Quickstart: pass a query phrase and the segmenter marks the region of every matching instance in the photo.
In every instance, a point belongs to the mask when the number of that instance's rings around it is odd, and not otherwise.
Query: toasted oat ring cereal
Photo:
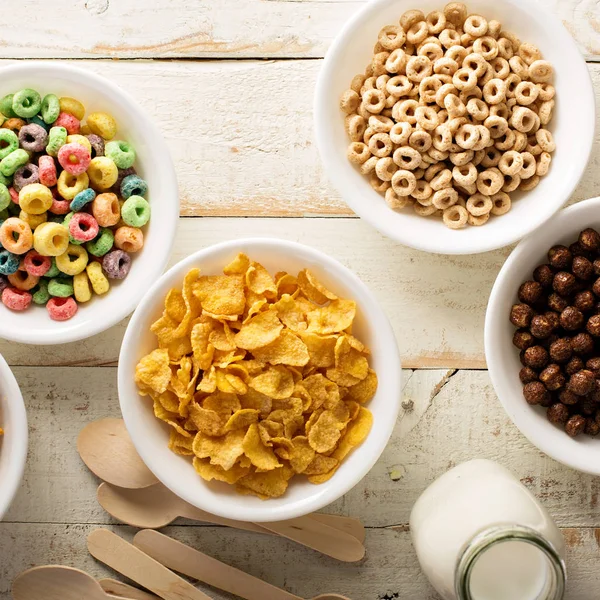
[[[454,229],[464,228],[467,224],[468,216],[468,211],[463,207],[456,204],[444,210],[442,218],[444,222],[449,228]]]

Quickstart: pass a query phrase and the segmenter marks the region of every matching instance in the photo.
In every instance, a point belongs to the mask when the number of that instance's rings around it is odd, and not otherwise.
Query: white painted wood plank
[[[562,527],[600,527],[600,516],[597,505],[600,488],[600,479],[571,470],[544,456],[526,440],[510,422],[496,398],[485,371],[420,370],[413,373],[405,370],[404,407],[390,443],[379,461],[366,478],[344,497],[327,509],[331,512],[359,517],[370,528],[407,524],[411,508],[419,495],[433,480],[455,464],[477,457],[486,457],[497,461],[511,469],[545,505]],[[95,492],[98,482],[81,462],[76,451],[76,438],[82,427],[92,420],[108,416],[119,416],[115,368],[27,368],[14,369],[28,407],[31,433],[29,459],[24,485],[6,518],[7,522],[76,523],[111,523],[96,501]]]
[[[361,220],[353,219],[257,219],[212,218],[208,219],[181,219],[175,250],[171,259],[173,263],[202,248],[221,241],[258,236],[279,237],[313,246],[329,254],[357,273],[377,297],[395,329],[404,367],[425,367],[484,368],[483,329],[485,309],[489,293],[496,275],[508,253],[507,249],[477,256],[447,257],[429,254],[408,249],[382,236]],[[97,365],[116,364],[125,327],[125,323],[83,342],[53,347],[51,353],[44,347],[27,346],[0,341],[0,351],[12,365]],[[43,310],[35,307],[30,310]]]
[[[192,57],[322,57],[342,25],[368,0],[172,0],[160,3],[131,0],[54,0],[50,3],[39,0],[5,0],[8,5],[14,4],[15,9],[4,12],[4,27],[1,35],[0,56],[9,57],[155,58]],[[559,17],[575,38],[584,54],[591,59],[597,59],[600,54],[600,28],[596,0],[539,0],[542,6]],[[22,14],[27,14],[27,30],[23,29]]]
[[[158,125],[165,137],[177,170],[183,216],[336,216],[353,214],[329,183],[323,170],[313,136],[313,89],[322,60],[268,62],[248,61],[194,62],[190,61],[79,61],[75,64],[105,75],[130,92]],[[588,170],[573,197],[577,200],[597,195],[600,184],[600,144],[596,143]],[[589,64],[596,91],[600,94],[600,64]],[[600,141],[600,110],[597,116],[596,136]]]

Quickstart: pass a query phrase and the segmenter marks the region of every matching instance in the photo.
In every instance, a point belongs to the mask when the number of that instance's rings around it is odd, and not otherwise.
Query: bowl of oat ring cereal
[[[554,459],[580,471],[600,475],[600,216],[600,197],[577,204],[561,211],[546,225],[519,243],[502,267],[491,293],[486,315],[485,330],[485,350],[488,369],[495,391],[512,421],[531,442]]]
[[[469,254],[492,250],[515,242],[547,221],[568,199],[584,171],[593,143],[595,119],[594,96],[588,71],[575,43],[559,20],[536,3],[523,0],[474,0],[466,4],[428,0],[418,3],[407,0],[375,0],[367,4],[349,21],[331,46],[318,79],[315,100],[315,133],[327,175],[351,209],[384,234],[415,249],[448,254]]]

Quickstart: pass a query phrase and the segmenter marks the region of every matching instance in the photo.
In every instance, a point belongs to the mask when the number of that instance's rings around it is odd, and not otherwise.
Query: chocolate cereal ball
[[[539,339],[546,339],[551,334],[553,329],[552,325],[546,316],[542,315],[537,315],[532,318],[530,325],[531,334],[535,337]]]
[[[583,432],[585,428],[586,423],[586,419],[581,415],[574,415],[570,417],[565,425],[565,430],[570,437],[575,437]]]
[[[571,344],[574,354],[585,355],[590,354],[594,348],[594,343],[593,339],[589,334],[585,333],[579,333],[571,338]]]
[[[572,294],[575,290],[576,284],[576,279],[574,275],[568,272],[564,271],[560,271],[554,276],[553,283],[553,290],[562,296],[568,296]]]
[[[562,403],[558,402],[550,406],[547,410],[547,417],[550,422],[556,424],[565,424],[569,418],[569,411],[567,407]]]
[[[551,266],[557,269],[566,269],[570,267],[572,260],[572,255],[570,250],[565,246],[561,245],[557,245],[548,250],[548,256],[549,262]]]
[[[540,300],[543,293],[543,289],[540,283],[536,281],[525,281],[520,287],[518,291],[518,297],[521,302],[528,304],[534,304]]]
[[[590,260],[582,256],[574,256],[571,269],[573,274],[580,279],[586,281],[592,278],[594,274],[593,266]]]
[[[600,337],[600,315],[592,315],[588,320],[586,325],[586,329],[591,335],[596,337]]]
[[[533,273],[533,279],[537,282],[544,288],[551,288],[554,276],[554,272],[549,264],[544,264],[537,267],[536,268]]]
[[[580,399],[580,397],[567,389],[563,389],[559,394],[559,399],[564,405],[570,406],[574,405],[578,403]]]
[[[597,403],[592,399],[591,395],[583,398],[579,405],[580,410],[578,411],[587,416],[595,415],[597,408]]]
[[[586,423],[584,431],[587,435],[594,436],[598,435],[600,432],[600,425],[594,418],[588,417],[586,419]]]
[[[534,369],[539,369],[543,368],[547,365],[549,358],[547,350],[540,345],[536,345],[526,349],[523,353],[523,361],[524,366],[528,366]]]
[[[517,329],[513,337],[513,345],[519,349],[524,350],[534,345],[535,345],[536,341],[531,332],[526,329]]]
[[[600,297],[600,278],[597,278],[592,287],[592,290],[594,294],[598,297]]]
[[[593,373],[585,368],[572,375],[571,376],[567,384],[567,389],[579,396],[584,396],[590,393],[595,388],[595,379]]]
[[[550,364],[539,374],[539,379],[549,391],[554,391],[560,389],[565,385],[566,379],[559,365],[557,364]]]
[[[593,252],[588,250],[581,244],[578,241],[573,243],[568,247],[573,257],[580,256],[585,257],[589,259],[593,259]]]
[[[600,276],[600,259],[595,259],[593,262],[593,266],[595,274],[599,276]]]
[[[557,293],[552,293],[548,296],[547,303],[549,308],[554,311],[560,313],[569,305],[568,301]]]
[[[566,337],[560,338],[550,344],[549,351],[550,359],[557,363],[564,363],[568,361],[571,357],[573,352],[570,339]]]
[[[578,239],[579,244],[586,250],[594,252],[600,250],[600,234],[595,230],[591,228],[587,228],[581,232]]]
[[[596,379],[600,378],[600,357],[594,357],[587,360],[585,365],[586,369],[590,370],[594,375]]]
[[[578,309],[572,306],[569,306],[563,310],[560,316],[560,323],[563,328],[568,331],[574,331],[582,327],[584,321],[584,317],[582,312]]]
[[[594,310],[596,302],[594,295],[590,290],[586,290],[577,293],[574,298],[573,305],[578,309],[583,312],[588,312]]]
[[[549,321],[553,331],[560,327],[560,314],[554,311],[545,311],[544,315],[548,321]]]
[[[533,369],[529,367],[524,367],[520,370],[519,375],[520,381],[524,384],[530,383],[530,382],[538,380],[538,376],[537,372]]]
[[[583,369],[585,365],[583,360],[577,356],[572,358],[571,358],[565,366],[565,373],[570,376]]]
[[[530,405],[535,405],[540,404],[548,399],[550,395],[548,391],[542,383],[538,381],[528,383],[523,386],[523,393],[526,400]]]
[[[529,305],[525,304],[516,304],[511,307],[510,319],[511,323],[517,327],[522,327],[520,328],[528,327],[534,314],[533,309]]]

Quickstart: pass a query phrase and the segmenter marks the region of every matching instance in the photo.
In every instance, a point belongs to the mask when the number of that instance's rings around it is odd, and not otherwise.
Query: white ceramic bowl
[[[23,399],[18,385],[11,371],[4,358],[0,355],[0,428],[4,429],[4,435],[0,437],[0,522],[6,513],[21,483],[27,456],[28,444],[28,433],[27,418]]]
[[[567,201],[583,173],[590,154],[594,136],[595,118],[594,93],[586,65],[573,40],[559,20],[541,5],[527,0],[470,0],[466,2],[469,12],[500,20],[505,29],[538,46],[546,59],[554,65],[556,73],[554,84],[557,91],[557,102],[553,119],[550,125],[557,147],[549,173],[532,192],[513,195],[513,208],[505,216],[490,219],[483,227],[468,227],[458,231],[448,229],[440,219],[419,217],[410,209],[396,212],[389,208],[384,199],[345,157],[349,143],[338,101],[349,85],[353,76],[362,72],[371,59],[379,30],[385,25],[397,23],[402,13],[409,9],[418,8],[426,13],[443,8],[446,0],[372,0],[364,5],[345,26],[328,51],[317,82],[315,101],[315,134],[327,175],[352,210],[385,235],[408,246],[429,252],[451,254],[470,254],[492,250],[515,242],[541,225]]]
[[[571,439],[563,430],[549,422],[546,417],[546,409],[528,405],[524,399],[518,374],[521,367],[518,350],[511,344],[515,329],[509,320],[510,307],[517,302],[517,291],[521,283],[532,278],[533,269],[538,265],[547,262],[547,252],[553,245],[560,244],[568,245],[576,240],[580,232],[587,227],[592,227],[600,230],[600,197],[579,203],[561,211],[542,228],[518,244],[503,266],[493,286],[487,309],[485,323],[485,353],[490,376],[496,393],[510,418],[531,443],[556,460],[578,470],[600,476],[600,440],[584,435]]]
[[[401,363],[394,335],[386,316],[369,290],[353,273],[335,260],[316,250],[296,243],[274,239],[246,239],[219,244],[197,252],[171,268],[144,297],[131,319],[123,341],[119,362],[118,384],[121,408],[128,431],[141,457],[157,478],[177,495],[197,507],[219,516],[246,521],[273,521],[297,517],[318,510],[344,495],[368,473],[383,452],[396,422],[401,398]],[[207,483],[198,476],[188,458],[175,455],[167,448],[169,427],[155,418],[149,400],[139,396],[134,381],[134,370],[139,359],[156,347],[156,338],[149,332],[149,325],[162,314],[164,298],[170,288],[181,287],[184,275],[193,267],[199,267],[203,274],[221,274],[224,266],[241,251],[261,263],[273,274],[281,270],[296,273],[303,268],[309,267],[324,284],[341,296],[355,300],[358,306],[354,334],[369,346],[372,352],[372,366],[379,376],[379,386],[375,396],[367,406],[374,414],[374,427],[365,442],[348,456],[332,479],[322,485],[313,485],[301,477],[296,477],[283,497],[266,501],[250,496],[241,496],[229,485],[222,483]]]
[[[111,289],[104,297],[95,297],[89,302],[80,306],[76,315],[67,322],[53,322],[44,307],[32,306],[27,310],[19,313],[11,311],[0,303],[0,337],[17,342],[40,345],[66,343],[90,337],[111,327],[131,313],[144,293],[164,271],[170,254],[179,215],[179,201],[175,171],[166,145],[153,120],[142,111],[133,98],[114,83],[90,71],[60,63],[46,62],[20,63],[0,69],[0,97],[26,87],[34,88],[42,94],[52,93],[74,97],[82,101],[86,107],[86,114],[96,111],[109,112],[116,118],[119,128],[116,138],[131,141],[137,153],[136,170],[148,182],[149,190],[147,197],[151,205],[152,217],[145,229],[145,244],[143,249],[133,257],[133,263],[128,277],[120,282],[111,281]]]

